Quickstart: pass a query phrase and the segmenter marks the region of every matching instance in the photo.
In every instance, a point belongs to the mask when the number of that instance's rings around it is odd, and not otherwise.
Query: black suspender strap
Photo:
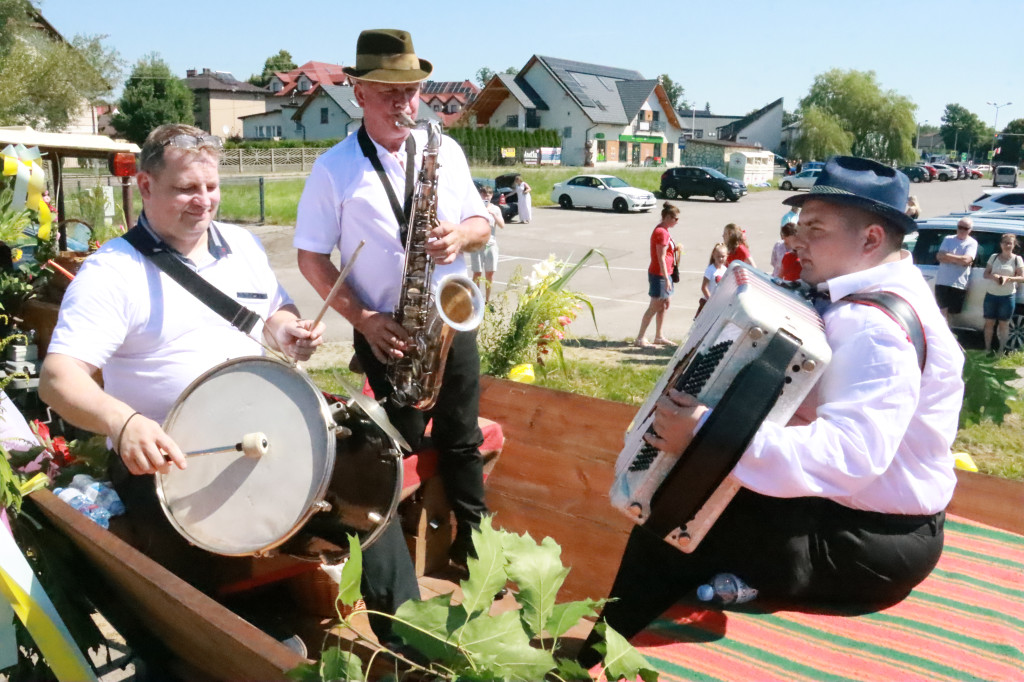
[[[211,284],[190,268],[171,252],[167,246],[157,241],[149,231],[139,222],[123,236],[129,243],[187,291],[239,330],[248,335],[260,318],[258,314],[241,304]]]
[[[405,245],[408,228],[408,223],[411,212],[414,186],[415,160],[415,142],[411,132],[405,141],[406,161],[406,181],[404,206],[399,204],[397,197],[378,156],[376,148],[366,131],[365,126],[361,126],[357,134],[358,141],[363,154],[371,163],[386,191],[400,229],[401,243]]]
[[[923,371],[927,357],[927,349],[926,336],[920,319],[912,305],[900,295],[887,291],[877,291],[852,294],[841,300],[859,304],[868,305],[879,309],[900,325],[916,352],[921,370]]]

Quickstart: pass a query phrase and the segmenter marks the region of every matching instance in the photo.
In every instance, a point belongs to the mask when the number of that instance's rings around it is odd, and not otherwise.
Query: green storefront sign
[[[665,140],[661,137],[638,136],[626,135],[619,135],[617,139],[621,142],[648,143],[663,143]]]

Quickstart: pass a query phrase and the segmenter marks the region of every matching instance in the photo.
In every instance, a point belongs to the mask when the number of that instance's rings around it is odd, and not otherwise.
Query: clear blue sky
[[[286,48],[298,64],[312,60],[352,65],[358,33],[365,28],[396,27],[412,32],[417,53],[435,64],[434,80],[472,80],[481,65],[496,71],[523,66],[533,53],[636,70],[651,79],[664,72],[685,88],[687,100],[701,107],[708,101],[714,113],[742,115],[782,96],[787,110],[795,109],[816,75],[832,68],[874,70],[883,88],[895,90],[918,104],[917,121],[938,124],[946,103],[958,102],[992,125],[996,109],[985,102],[1015,102],[999,110],[999,125],[1024,116],[1024,78],[1018,40],[1024,8],[1020,0],[792,0],[785,2],[736,0],[708,1],[515,0],[507,2],[305,0],[298,2],[259,0],[133,0],[41,0],[41,12],[62,34],[108,34],[108,41],[131,63],[150,51],[157,52],[181,77],[189,67],[228,71],[241,80],[261,71],[266,57]]]

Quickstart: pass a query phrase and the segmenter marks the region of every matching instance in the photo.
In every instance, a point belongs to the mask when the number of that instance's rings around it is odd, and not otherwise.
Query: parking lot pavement
[[[608,260],[608,270],[600,259],[593,260],[573,278],[570,288],[587,295],[593,303],[597,320],[596,326],[585,310],[573,327],[574,335],[588,338],[603,337],[614,340],[633,339],[648,301],[646,272],[649,261],[649,234],[659,219],[661,200],[657,209],[648,213],[621,214],[588,210],[564,210],[557,207],[534,207],[534,218],[529,225],[511,223],[498,233],[500,260],[494,284],[500,290],[519,267],[527,275],[534,264],[552,255],[573,263],[595,246]],[[788,209],[780,202],[795,193],[769,190],[752,193],[737,202],[716,203],[706,198],[669,202],[681,208],[680,222],[672,231],[673,238],[685,248],[680,265],[681,278],[665,321],[665,336],[678,341],[688,330],[699,298],[700,282],[712,248],[721,239],[723,225],[733,221],[744,228],[757,266],[768,269],[771,249],[777,239],[780,218]],[[297,270],[291,226],[265,226],[252,229],[262,240],[274,270],[305,316],[312,318],[318,313],[323,302]],[[911,184],[911,193],[917,196],[925,217],[961,211],[991,183],[963,180],[954,182]],[[325,317],[328,341],[351,341],[351,327],[332,310]]]

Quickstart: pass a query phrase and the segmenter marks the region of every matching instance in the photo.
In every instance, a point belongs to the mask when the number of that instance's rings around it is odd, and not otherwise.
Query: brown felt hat
[[[432,64],[428,61],[417,57],[414,51],[411,35],[405,31],[393,29],[373,29],[362,31],[357,41],[356,62],[355,67],[343,67],[344,73],[353,78],[367,81],[387,83],[410,83],[419,82],[429,77],[432,71]]]

